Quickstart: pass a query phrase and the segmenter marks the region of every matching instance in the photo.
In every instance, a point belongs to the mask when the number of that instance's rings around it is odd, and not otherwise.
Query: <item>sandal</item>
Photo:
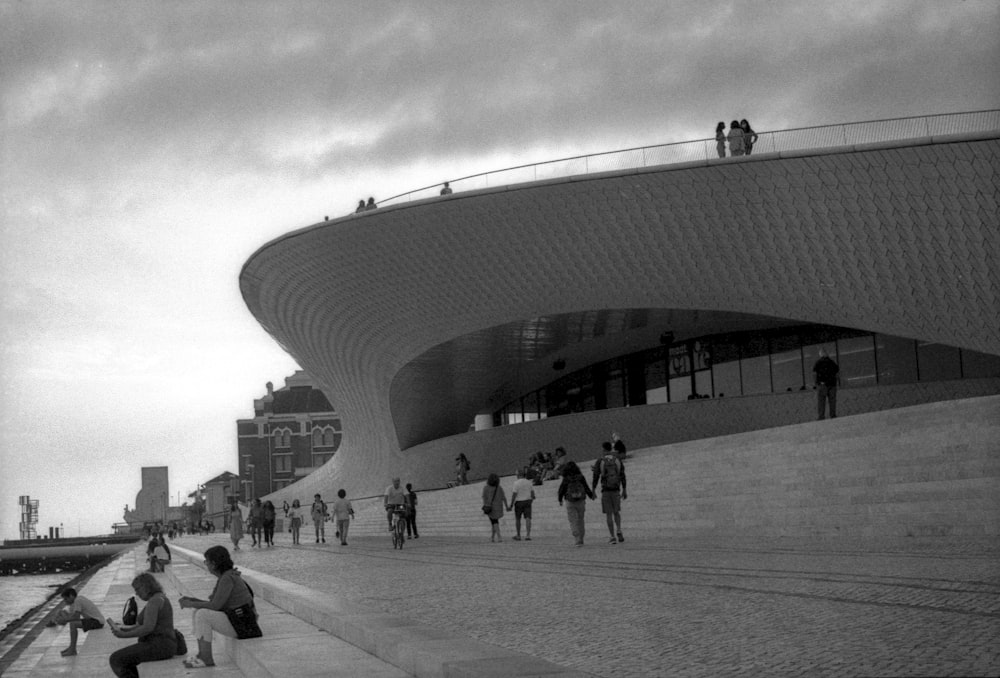
[[[196,656],[186,658],[182,663],[184,667],[191,669],[192,668],[207,668],[211,665],[206,664],[201,658]]]

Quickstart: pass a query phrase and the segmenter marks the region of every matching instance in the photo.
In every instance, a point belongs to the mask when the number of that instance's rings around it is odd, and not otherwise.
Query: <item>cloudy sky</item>
[[[297,366],[258,326],[241,301],[236,280],[242,265],[260,245],[290,230],[351,211],[360,197],[389,195],[471,173],[560,156],[713,136],[715,121],[747,117],[758,131],[1000,107],[1000,4],[996,0],[691,2],[493,1],[414,2],[0,1],[0,101],[2,121],[0,267],[0,537],[17,537],[18,494],[41,500],[40,531],[63,523],[68,535],[104,533],[136,499],[142,466],[169,466],[172,504],[213,475],[236,468],[235,419],[248,416],[268,380],[280,387]]]

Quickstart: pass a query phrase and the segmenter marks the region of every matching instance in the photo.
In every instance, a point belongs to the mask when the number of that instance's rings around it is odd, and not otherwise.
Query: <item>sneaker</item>
[[[65,657],[66,656],[72,656],[77,655],[77,650],[72,648],[66,648],[60,652],[61,655]]]
[[[616,544],[617,542],[615,537],[611,537],[609,540],[609,543],[612,544]]]
[[[321,542],[325,544],[326,542],[325,543],[325,538],[322,538]]]
[[[617,535],[617,541],[623,543],[625,540],[623,534],[620,532],[618,532]]]
[[[526,541],[530,541],[531,540],[530,536],[526,537],[525,538]]]
[[[521,537],[516,535],[512,537],[512,540],[516,541],[520,541],[521,539]]]

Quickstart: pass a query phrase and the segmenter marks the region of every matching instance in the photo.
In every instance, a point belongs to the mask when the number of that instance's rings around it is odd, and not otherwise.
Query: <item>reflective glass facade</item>
[[[675,402],[708,397],[732,397],[813,389],[812,369],[822,348],[839,364],[841,389],[916,382],[1000,376],[1000,356],[981,354],[939,344],[827,326],[801,326],[762,332],[736,333],[703,337],[617,357],[562,376],[543,388],[520,397],[494,413],[494,425],[519,423],[563,414],[638,405]]]

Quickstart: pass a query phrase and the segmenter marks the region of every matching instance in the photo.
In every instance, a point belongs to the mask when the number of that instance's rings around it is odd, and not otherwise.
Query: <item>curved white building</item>
[[[830,348],[842,365],[841,414],[848,414],[958,397],[1000,393],[1000,180],[1000,130],[664,165],[467,191],[405,203],[304,228],[265,245],[248,260],[240,277],[241,293],[254,316],[318,383],[338,412],[343,425],[341,446],[328,464],[274,497],[308,497],[346,487],[353,497],[379,493],[397,474],[420,488],[442,487],[453,475],[453,458],[462,451],[472,460],[474,478],[492,471],[508,474],[537,449],[595,450],[615,429],[632,448],[799,422],[816,418],[810,366],[820,345]],[[688,401],[693,392],[710,399]]]

